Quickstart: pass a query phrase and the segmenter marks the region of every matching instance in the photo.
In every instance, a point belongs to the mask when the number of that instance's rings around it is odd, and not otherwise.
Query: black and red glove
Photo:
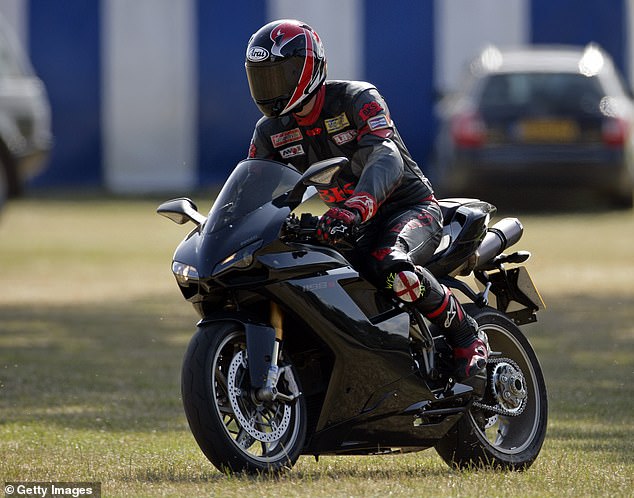
[[[356,227],[361,223],[361,217],[355,210],[351,210],[339,208],[330,208],[321,218],[318,223],[316,234],[318,239],[329,244],[333,245],[346,240],[354,234]]]

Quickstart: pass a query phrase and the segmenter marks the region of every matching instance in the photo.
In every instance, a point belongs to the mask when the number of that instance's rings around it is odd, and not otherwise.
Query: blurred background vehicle
[[[614,207],[631,208],[634,179],[633,135],[634,109],[632,99],[610,57],[598,45],[590,44],[584,47],[539,46],[503,49],[489,45],[471,62],[460,91],[446,97],[436,106],[439,122],[431,169],[440,196],[476,195],[480,191],[487,192],[488,197],[531,192],[544,189],[561,194],[574,189],[598,193]]]
[[[35,74],[29,60],[10,26],[0,16],[0,208],[8,198],[18,196],[23,190],[25,183],[44,169],[52,143],[50,105],[44,84]]]

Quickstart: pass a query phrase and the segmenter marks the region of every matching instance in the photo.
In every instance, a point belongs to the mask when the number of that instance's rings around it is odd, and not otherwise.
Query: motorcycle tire
[[[465,309],[478,323],[480,331],[484,331],[488,337],[491,353],[487,369],[487,387],[481,403],[487,406],[496,406],[502,413],[482,408],[476,403],[434,448],[447,464],[455,468],[493,468],[507,470],[525,470],[533,463],[540,451],[546,435],[548,411],[547,392],[541,367],[532,347],[518,327],[500,311],[489,307],[481,308],[474,305],[466,305]]]
[[[184,408],[190,428],[198,445],[207,458],[222,472],[243,472],[255,474],[278,471],[292,467],[302,450],[306,434],[306,409],[304,397],[300,396],[287,404],[277,400],[263,402],[258,400],[250,387],[246,346],[246,336],[241,326],[235,322],[215,322],[201,326],[191,340],[183,360],[181,387]],[[298,376],[289,362],[280,362],[278,390],[286,394],[299,394]]]

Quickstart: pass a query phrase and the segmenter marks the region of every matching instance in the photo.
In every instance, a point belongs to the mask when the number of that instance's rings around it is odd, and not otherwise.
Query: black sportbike
[[[547,393],[536,353],[517,326],[533,322],[543,303],[522,263],[531,255],[526,252],[502,253],[522,236],[520,220],[508,217],[488,228],[495,206],[475,199],[451,199],[440,201],[445,219],[444,234],[435,256],[424,265],[460,296],[467,311],[479,322],[479,333],[491,351],[485,374],[460,384],[452,376],[452,351],[444,336],[412,306],[401,302],[364,279],[352,245],[335,248],[318,243],[314,236],[317,217],[307,213],[297,216],[293,211],[319,189],[331,184],[346,158],[337,158],[313,164],[303,175],[289,166],[270,160],[248,159],[239,163],[226,182],[206,218],[187,197],[163,202],[158,213],[180,224],[192,221],[196,226],[177,247],[171,268],[184,297],[191,302],[201,318],[186,352],[182,369],[182,400],[191,431],[204,454],[219,470],[256,473],[292,467],[300,455],[363,455],[418,451],[433,447],[450,466],[525,469],[536,459],[545,438],[547,422]]]

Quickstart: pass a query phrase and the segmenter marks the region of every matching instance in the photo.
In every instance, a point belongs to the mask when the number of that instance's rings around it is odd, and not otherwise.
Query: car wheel
[[[614,207],[621,209],[631,209],[634,207],[634,203],[633,192],[631,191],[628,193],[622,193],[614,199]]]
[[[620,180],[616,190],[611,193],[608,198],[611,205],[618,209],[631,209],[634,205],[634,182],[629,175],[625,174],[621,180]]]
[[[616,208],[625,209],[631,209],[634,204],[634,186],[631,181],[629,182],[625,182],[615,194],[613,198],[613,204]]]

